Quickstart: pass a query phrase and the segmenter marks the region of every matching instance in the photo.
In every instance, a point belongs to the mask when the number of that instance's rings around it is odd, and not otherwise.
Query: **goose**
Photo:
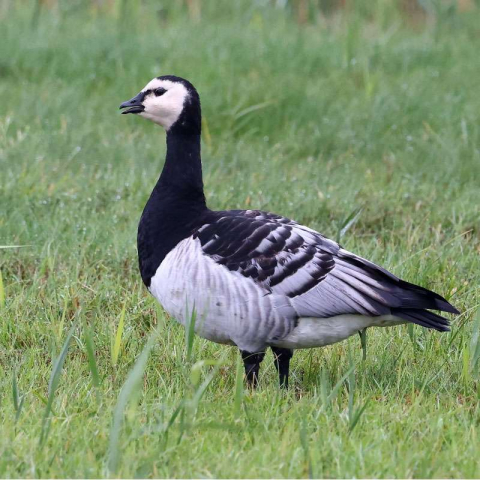
[[[247,385],[257,387],[260,366],[268,346],[272,349],[281,387],[288,387],[289,368],[294,349],[321,347],[341,341],[371,326],[383,327],[411,323],[442,332],[449,330],[449,320],[429,310],[459,314],[458,310],[440,295],[399,278],[380,266],[350,252],[318,232],[280,215],[258,210],[239,210],[213,211],[207,207],[203,185],[201,155],[201,108],[199,94],[190,82],[177,76],[167,75],[154,78],[134,97],[120,105],[123,114],[135,114],[162,126],[166,132],[166,158],[162,172],[144,208],[138,227],[138,252],[140,273],[144,284],[169,315],[185,326],[195,319],[195,333],[213,342],[237,346],[243,360]]]

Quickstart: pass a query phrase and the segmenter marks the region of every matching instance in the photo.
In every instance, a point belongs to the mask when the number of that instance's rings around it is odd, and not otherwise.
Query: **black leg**
[[[285,348],[274,347],[272,346],[271,348],[273,352],[275,360],[275,365],[278,372],[279,376],[280,387],[284,388],[288,388],[289,367],[290,361],[293,355],[293,350]]]
[[[258,384],[258,380],[260,364],[265,356],[265,352],[252,353],[245,351],[241,350],[242,359],[244,363],[246,378],[248,386],[255,388]]]

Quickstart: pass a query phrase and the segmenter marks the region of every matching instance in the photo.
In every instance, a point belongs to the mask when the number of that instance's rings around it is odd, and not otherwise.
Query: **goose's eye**
[[[155,96],[159,96],[163,95],[166,91],[167,90],[161,87],[160,87],[154,90],[154,92]]]

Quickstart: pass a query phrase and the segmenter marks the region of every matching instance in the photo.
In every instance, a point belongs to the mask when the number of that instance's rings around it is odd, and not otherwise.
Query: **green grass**
[[[205,3],[200,23],[191,23],[182,9],[166,2],[159,13],[157,3],[118,2],[118,15],[102,14],[75,2],[61,2],[58,10],[34,12],[34,5],[23,1],[3,12],[0,33],[0,245],[23,247],[0,249],[0,477],[159,477],[480,477],[480,313],[480,180],[479,9],[463,13],[447,8],[411,23],[387,1],[358,2],[359,7],[298,26],[288,8],[274,8],[262,2]],[[367,359],[363,361],[359,336],[328,348],[295,352],[289,393],[279,392],[271,353],[263,362],[258,392],[242,391],[236,350],[197,338],[186,340],[185,332],[157,306],[140,282],[136,256],[136,226],[143,206],[160,171],[165,151],[163,131],[144,121],[119,115],[118,105],[138,92],[153,76],[169,73],[185,76],[196,85],[201,95],[205,120],[203,154],[207,198],[212,209],[256,207],[287,215],[316,229],[410,281],[437,290],[464,312],[454,320],[451,333],[443,334],[408,326],[367,331]],[[341,231],[357,209],[362,211],[347,231]]]

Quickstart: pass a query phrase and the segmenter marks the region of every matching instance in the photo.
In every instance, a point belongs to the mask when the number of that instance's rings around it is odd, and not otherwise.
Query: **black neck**
[[[205,205],[205,200],[203,190],[202,168],[200,150],[200,134],[189,134],[167,133],[167,151],[165,164],[160,178],[155,187],[154,191],[159,190],[164,198],[166,193],[170,199],[188,203],[192,202],[196,204],[200,203]]]
[[[201,220],[202,216],[207,210],[203,189],[202,171],[200,151],[200,135],[175,132],[168,132],[167,137],[167,151],[165,164],[160,177],[145,207],[140,221],[138,233],[138,249],[141,275],[145,284],[149,287],[151,278],[160,264],[168,253],[181,241],[191,235]]]

